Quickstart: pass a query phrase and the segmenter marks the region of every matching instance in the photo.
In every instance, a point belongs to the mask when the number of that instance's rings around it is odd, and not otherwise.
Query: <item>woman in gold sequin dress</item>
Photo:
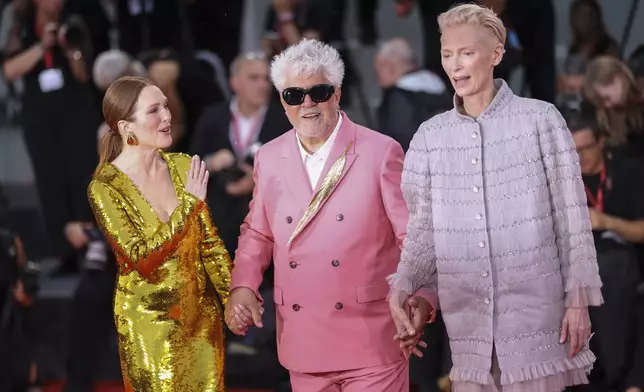
[[[229,295],[230,259],[211,220],[209,210],[204,202],[208,177],[205,164],[196,157],[163,152],[172,142],[167,99],[161,91],[145,79],[126,77],[118,80],[107,90],[103,103],[103,114],[111,130],[101,141],[100,162],[89,188],[88,196],[99,226],[109,240],[118,260],[119,274],[114,300],[115,318],[118,333],[121,364],[126,391],[147,392],[199,392],[224,391],[224,329],[222,307]]]

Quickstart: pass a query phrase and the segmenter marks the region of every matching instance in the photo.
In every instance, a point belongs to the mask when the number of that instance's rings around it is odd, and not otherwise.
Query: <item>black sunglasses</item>
[[[309,89],[306,89],[298,87],[291,87],[287,88],[282,91],[282,98],[288,105],[293,106],[300,105],[304,102],[306,95],[309,95],[313,102],[320,103],[328,101],[335,91],[334,86],[326,84],[318,84],[320,85],[315,85]]]

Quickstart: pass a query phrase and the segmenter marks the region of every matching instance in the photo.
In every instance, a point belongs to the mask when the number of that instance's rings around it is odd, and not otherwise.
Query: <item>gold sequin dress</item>
[[[213,392],[224,391],[224,338],[223,307],[229,295],[231,261],[212,221],[207,205],[185,191],[186,174],[190,166],[190,157],[186,155],[160,152],[167,164],[180,203],[167,222],[163,222],[130,179],[114,165],[108,163],[95,176],[89,187],[88,196],[99,226],[110,242],[119,264],[118,282],[114,298],[115,321],[118,333],[120,357],[126,391],[147,392]]]

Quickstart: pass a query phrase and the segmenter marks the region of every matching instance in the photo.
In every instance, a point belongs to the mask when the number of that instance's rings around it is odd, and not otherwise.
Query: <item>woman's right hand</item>
[[[185,187],[186,191],[202,201],[205,201],[209,176],[206,164],[196,155],[192,157],[190,169],[187,174],[186,186]]]
[[[57,35],[58,27],[58,23],[51,22],[46,24],[43,30],[41,38],[41,42],[44,48],[48,49],[56,45],[57,41],[58,33]]]

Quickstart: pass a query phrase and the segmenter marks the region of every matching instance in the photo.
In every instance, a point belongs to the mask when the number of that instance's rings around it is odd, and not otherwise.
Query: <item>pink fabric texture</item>
[[[264,145],[256,155],[254,178],[256,184],[249,212],[242,227],[232,273],[231,291],[238,287],[248,287],[256,292],[271,259],[274,265],[274,299],[277,311],[277,337],[280,362],[289,370],[301,373],[314,373],[358,369],[394,363],[404,359],[398,342],[393,340],[396,331],[386,299],[389,289],[385,277],[396,271],[408,219],[408,213],[400,185],[404,157],[402,147],[391,138],[355,124],[343,114],[343,119],[320,179],[321,184],[329,169],[350,145],[343,173],[333,192],[308,224],[288,247],[288,241],[314,194],[306,173],[294,130]]]

